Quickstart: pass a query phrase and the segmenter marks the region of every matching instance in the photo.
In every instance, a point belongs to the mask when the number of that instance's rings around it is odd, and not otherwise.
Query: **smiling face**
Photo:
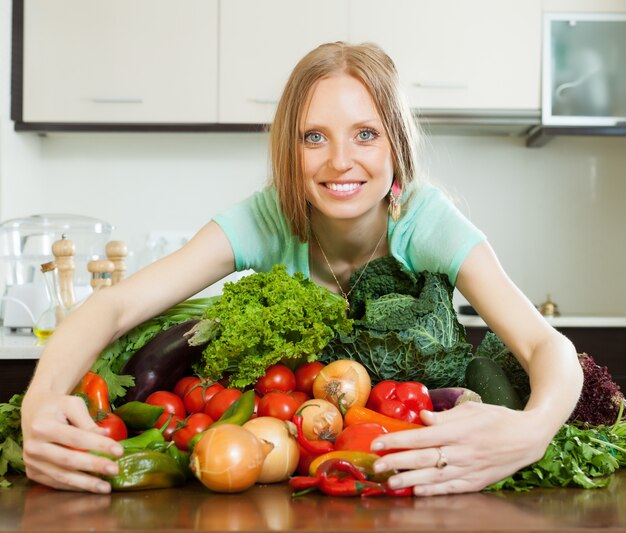
[[[373,99],[364,85],[357,79],[345,73],[338,73],[321,79],[314,85],[300,131],[302,170],[307,199],[313,209],[323,216],[334,219],[354,219],[378,212],[382,201],[387,205],[386,196],[393,181],[393,162],[391,145]]]

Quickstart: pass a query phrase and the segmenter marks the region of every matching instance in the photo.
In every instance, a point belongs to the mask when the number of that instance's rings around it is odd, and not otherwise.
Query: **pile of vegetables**
[[[528,376],[499,337],[489,332],[473,354],[452,305],[452,287],[445,276],[426,272],[414,276],[392,257],[373,260],[365,273],[357,272],[352,279],[359,279],[348,310],[344,300],[297,274],[290,277],[282,265],[226,285],[222,296],[185,302],[140,325],[107,347],[73,393],[83,397],[94,420],[125,447],[118,476],[108,478],[116,491],[180,485],[194,475],[212,491],[239,492],[256,483],[290,482],[295,492],[319,491],[334,495],[408,495],[410,491],[392,492],[386,485],[386,477],[374,474],[372,465],[379,456],[370,451],[372,440],[384,433],[421,427],[418,414],[421,409],[447,410],[465,401],[482,401],[522,410],[530,392]],[[609,475],[626,463],[626,423],[623,412],[624,397],[605,367],[598,366],[590,355],[579,354],[585,378],[582,395],[572,416],[556,435],[541,460],[488,487],[492,490],[560,486],[598,487],[606,485]],[[9,471],[23,473],[19,419],[21,396],[16,396],[7,404],[0,404],[0,478]]]

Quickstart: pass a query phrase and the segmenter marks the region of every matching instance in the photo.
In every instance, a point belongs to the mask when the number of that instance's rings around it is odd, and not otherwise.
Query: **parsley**
[[[611,426],[593,426],[586,424],[565,424],[554,437],[541,460],[526,467],[500,481],[489,486],[486,490],[503,490],[526,491],[538,487],[578,487],[587,489],[605,487],[611,480],[610,476],[620,467],[626,466],[626,421],[620,420],[624,406],[622,403],[617,422]]]
[[[21,412],[22,394],[16,394],[11,398],[9,402],[0,404],[0,487],[6,487],[11,484],[3,477],[9,472],[24,473],[25,469],[22,456]]]

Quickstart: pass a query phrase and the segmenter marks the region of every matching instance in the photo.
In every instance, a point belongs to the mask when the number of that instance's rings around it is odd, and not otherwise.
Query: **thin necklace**
[[[313,229],[311,227],[311,232],[325,260],[330,272],[334,279],[343,297],[349,306],[349,296],[354,289],[358,284],[377,251],[386,234],[387,234],[388,228],[385,229],[378,241],[372,253],[362,269],[358,277],[352,285],[350,289],[346,294],[333,270],[329,261]]]

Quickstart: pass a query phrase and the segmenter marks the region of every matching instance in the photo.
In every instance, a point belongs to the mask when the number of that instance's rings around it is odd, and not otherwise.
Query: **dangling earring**
[[[392,218],[394,222],[397,222],[401,214],[401,204],[400,200],[401,190],[395,179],[389,192],[389,210]]]

